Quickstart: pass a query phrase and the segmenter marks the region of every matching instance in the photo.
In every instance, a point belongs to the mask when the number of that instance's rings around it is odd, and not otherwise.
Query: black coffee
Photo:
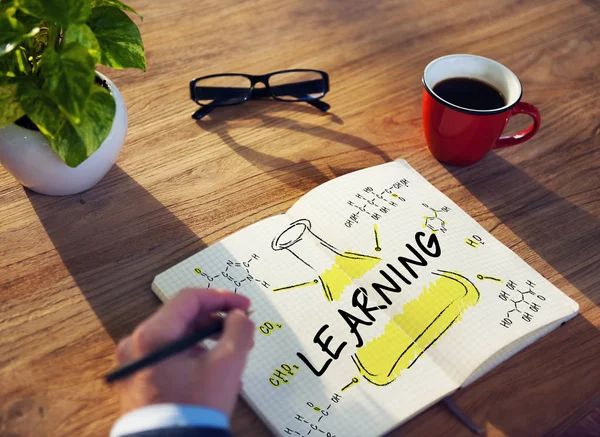
[[[436,84],[433,89],[434,93],[446,101],[458,106],[469,109],[480,110],[491,110],[504,107],[506,103],[504,96],[496,88],[491,85],[479,80],[470,78],[451,78],[442,81]]]

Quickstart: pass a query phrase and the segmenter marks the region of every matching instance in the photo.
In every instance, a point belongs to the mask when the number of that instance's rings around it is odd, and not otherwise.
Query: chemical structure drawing
[[[433,214],[432,216],[424,216],[425,221],[423,227],[431,229],[434,233],[438,231],[445,233],[447,229],[446,226],[447,222],[440,217],[439,216],[440,212],[449,212],[450,210],[448,207],[444,206],[442,208],[438,209],[433,208],[426,204],[422,202],[422,206],[431,210]]]
[[[296,413],[294,419],[299,422],[290,427],[285,427],[283,431],[285,435],[292,435],[302,437],[307,437],[311,435],[319,435],[325,437],[336,437],[336,435],[325,428],[325,422],[332,412],[333,405],[339,402],[341,398],[341,395],[334,393],[327,407],[323,408],[320,407],[311,402],[306,402],[306,406],[311,409],[306,412],[303,411],[304,416],[300,414]]]
[[[353,199],[346,201],[348,205],[354,208],[354,210],[345,221],[344,225],[349,228],[359,223],[362,217],[368,217],[373,220],[377,221],[399,206],[399,202],[406,202],[406,198],[393,191],[408,187],[409,182],[406,178],[400,181],[396,182],[389,187],[378,193],[373,187],[365,187],[361,193],[356,193]]]
[[[506,317],[500,321],[500,325],[508,329],[519,317],[526,322],[531,322],[535,314],[541,310],[543,304],[546,300],[546,297],[534,291],[535,285],[532,281],[528,280],[526,282],[527,287],[518,288],[517,283],[509,279],[506,283],[506,289],[502,289],[497,297],[501,300],[510,304],[509,308],[506,313]]]
[[[314,233],[311,228],[311,222],[306,219],[299,219],[294,222],[272,241],[272,249],[276,251],[286,250],[300,262],[311,269],[318,275],[318,279],[314,279],[300,284],[290,285],[273,289],[274,292],[298,288],[320,283],[323,289],[326,298],[329,302],[339,300],[346,287],[351,284],[353,279],[359,278],[375,267],[380,262],[381,258],[348,251],[341,251]],[[314,248],[320,246],[328,250],[316,253]],[[379,240],[377,235],[376,247],[379,247]]]
[[[391,197],[397,198],[401,198],[398,194],[393,191],[394,189],[399,190],[399,189],[408,187],[410,183],[406,178],[403,179],[394,183],[388,188],[384,189],[381,193],[382,196],[385,193],[391,195]],[[402,198],[402,201],[406,199]]]
[[[236,293],[245,283],[256,282],[266,288],[270,287],[269,283],[253,276],[250,271],[252,261],[258,260],[260,258],[257,254],[253,253],[247,261],[241,262],[236,262],[231,260],[227,260],[224,270],[221,271],[220,274],[214,275],[209,274],[199,267],[194,268],[194,272],[200,275],[206,279],[207,283],[206,287],[210,288],[212,283],[218,278],[222,278],[230,283],[230,289]]]

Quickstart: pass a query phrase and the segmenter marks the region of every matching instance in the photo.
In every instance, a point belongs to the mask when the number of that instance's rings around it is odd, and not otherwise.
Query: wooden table
[[[0,169],[0,436],[60,435],[105,436],[118,413],[118,398],[100,379],[113,366],[114,344],[160,305],[149,286],[155,274],[256,220],[283,212],[306,191],[338,175],[403,157],[500,240],[580,304],[581,314],[563,329],[554,332],[455,396],[458,404],[492,436],[567,436],[600,434],[600,308],[600,104],[600,4],[598,0],[462,1],[261,1],[130,0],[145,17],[140,26],[147,50],[148,72],[107,70],[126,98],[130,115],[128,139],[115,167],[93,190],[72,197],[51,198],[25,190]],[[440,55],[464,52],[479,54],[502,62],[518,74],[524,86],[524,99],[539,106],[543,121],[537,137],[525,145],[494,152],[472,168],[453,168],[439,164],[426,150],[420,122],[421,72],[427,63]],[[324,115],[307,105],[264,101],[216,111],[198,124],[189,117],[195,106],[188,98],[188,81],[195,76],[221,72],[262,73],[292,67],[319,68],[331,73],[330,113]],[[394,435],[413,436],[472,435],[439,405],[401,427]],[[268,435],[266,429],[245,404],[240,403],[233,420],[233,431],[240,436]],[[522,117],[508,127],[513,130],[529,121]]]

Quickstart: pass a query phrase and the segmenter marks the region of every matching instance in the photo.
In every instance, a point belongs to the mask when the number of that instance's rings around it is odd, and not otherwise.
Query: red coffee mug
[[[429,150],[440,161],[451,165],[464,166],[473,164],[482,159],[489,150],[520,144],[532,138],[538,130],[541,122],[540,113],[535,106],[520,101],[522,94],[522,86],[516,75],[505,66],[497,62],[480,56],[459,54],[441,57],[431,62],[425,69],[423,75],[422,113],[425,135]],[[503,94],[506,104],[502,108],[487,110],[478,110],[458,106],[441,98],[433,90],[437,83],[450,78],[473,78],[492,85]],[[520,112],[533,117],[533,122],[526,130],[507,136],[501,135],[511,116]]]

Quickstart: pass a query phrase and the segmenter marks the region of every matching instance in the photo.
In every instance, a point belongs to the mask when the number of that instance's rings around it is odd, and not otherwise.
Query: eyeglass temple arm
[[[207,106],[203,106],[197,110],[192,114],[192,118],[199,120],[203,118],[211,112],[214,108],[215,107]]]
[[[321,81],[315,80],[301,83],[280,85],[271,87],[271,93],[280,96],[292,96],[297,98],[301,101],[303,101],[324,112],[328,111],[330,109],[330,105],[320,99],[323,96],[316,98],[310,98],[310,94],[319,94],[323,93],[323,85]],[[251,99],[256,98],[269,97],[270,95],[265,88],[255,89],[250,97]],[[258,90],[259,94],[255,95]]]
[[[322,100],[309,100],[305,102],[320,110],[324,112],[328,111],[330,109],[330,105],[325,102]]]
[[[271,87],[271,93],[267,92],[267,88],[254,88],[250,97],[250,99],[257,99],[270,97],[272,92],[272,94],[292,96],[300,99],[304,99],[306,100],[301,100],[324,112],[328,111],[331,106],[319,98],[317,99],[306,99],[310,93],[318,93],[322,92],[322,88],[317,88],[303,87],[304,84],[300,83],[299,84],[281,85],[282,86]]]
[[[192,114],[192,118],[197,119],[195,120],[200,120],[210,113],[215,107],[209,106],[203,106],[197,110]],[[305,102],[308,103],[314,107],[324,112],[328,111],[330,109],[330,105],[325,102],[321,100],[310,100]]]
[[[312,93],[323,93],[323,85],[322,80],[315,80],[300,83],[271,86],[271,94],[293,96],[302,99],[314,107],[324,112],[328,111],[331,106],[319,98],[317,99],[305,99]],[[270,96],[266,88],[254,88],[250,98],[261,98]]]
[[[299,86],[297,90],[289,89],[282,90],[281,88],[287,87],[290,85],[285,85],[280,87],[275,87],[277,91],[273,91],[273,86],[271,89],[272,92],[280,95],[284,95],[296,97],[301,100],[324,112],[328,111],[331,106],[319,98],[317,99],[306,99],[311,91],[304,89],[301,90]],[[271,96],[271,94],[267,92],[267,88],[254,88],[250,97],[250,99],[256,99],[267,98]]]

